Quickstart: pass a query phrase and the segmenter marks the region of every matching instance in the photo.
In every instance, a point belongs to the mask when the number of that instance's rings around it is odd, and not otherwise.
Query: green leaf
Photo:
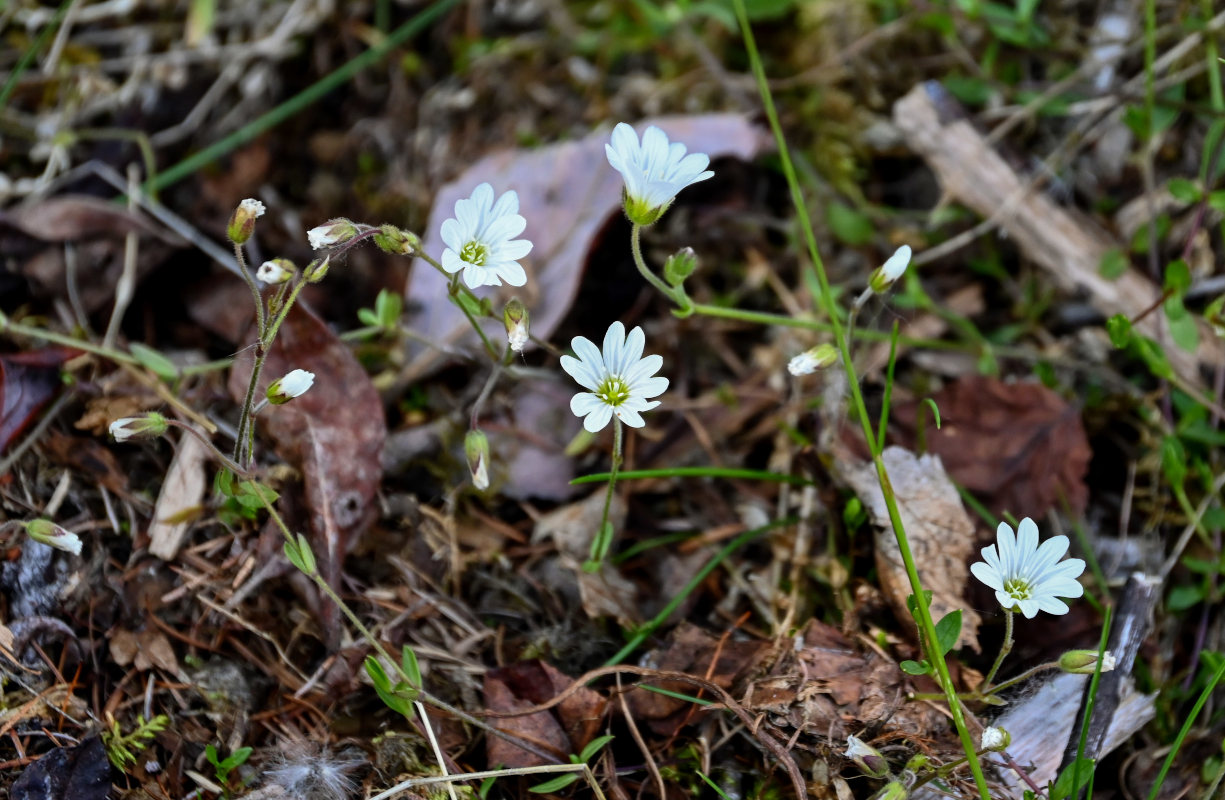
[[[1163,350],[1159,344],[1150,338],[1141,336],[1133,339],[1136,354],[1143,360],[1150,371],[1159,378],[1171,379],[1175,374]]]
[[[947,613],[935,626],[938,645],[941,649],[942,654],[948,654],[957,644],[962,625],[962,612],[959,608]]]
[[[394,329],[398,325],[403,305],[402,297],[397,293],[384,289],[379,292],[376,300],[375,309],[377,317],[376,324],[386,329]]]
[[[1182,315],[1176,316],[1170,315],[1167,307],[1167,316],[1170,327],[1171,337],[1178,347],[1187,352],[1194,353],[1198,348],[1200,340],[1198,324],[1195,317],[1186,312],[1179,299],[1178,306],[1182,311]],[[1177,300],[1178,298],[1171,297],[1167,301]]]
[[[1167,436],[1163,439],[1161,456],[1163,472],[1168,482],[1176,489],[1181,489],[1185,481],[1187,473],[1187,459],[1185,450],[1180,440],[1172,436]]]
[[[874,226],[866,216],[848,206],[835,201],[830,203],[827,208],[827,222],[833,235],[844,243],[855,246],[866,244],[872,240],[875,232]]]
[[[1063,770],[1053,785],[1049,794],[1050,800],[1064,800],[1072,794],[1075,785],[1082,788],[1087,785],[1095,767],[1094,759],[1079,758]]]
[[[371,679],[373,687],[380,698],[388,708],[410,719],[414,716],[411,706],[407,699],[396,694],[382,665],[373,655],[366,657],[364,664],[367,673]]]
[[[1191,287],[1192,277],[1188,264],[1181,258],[1170,262],[1166,267],[1164,278],[1164,288],[1168,291],[1181,295]]]
[[[613,735],[605,735],[593,739],[587,746],[583,748],[578,757],[579,763],[585,763],[591,760],[601,749],[615,738]]]
[[[925,661],[904,660],[899,665],[903,672],[911,675],[918,676],[929,674],[931,671],[931,666]]]
[[[422,685],[422,677],[418,661],[413,650],[406,643],[402,649],[402,668],[408,677],[410,682],[414,688],[420,688]]]
[[[1124,314],[1119,313],[1114,315],[1107,320],[1106,327],[1109,337],[1113,346],[1120,349],[1126,347],[1132,339],[1132,327],[1129,318]]]
[[[1167,189],[1174,198],[1184,203],[1193,203],[1201,200],[1201,191],[1197,182],[1186,178],[1171,178],[1167,184]]]
[[[205,749],[206,760],[214,767],[219,767],[220,763],[216,749],[214,745],[208,744]]]
[[[1177,585],[1171,589],[1166,601],[1166,608],[1170,611],[1184,611],[1199,604],[1204,598],[1203,587],[1188,585]]]
[[[359,320],[363,325],[371,327],[382,327],[379,318],[373,309],[365,308],[360,308],[357,312],[357,316]]]
[[[918,614],[918,605],[914,594],[907,595],[906,604],[912,616]],[[934,593],[930,590],[922,590],[926,601],[926,605],[930,608],[931,601]]]
[[[168,381],[176,380],[179,376],[178,368],[164,355],[158,351],[139,342],[132,342],[129,347],[132,356],[142,365],[159,377]]]
[[[1110,280],[1114,280],[1125,274],[1130,266],[1130,260],[1122,250],[1117,248],[1112,248],[1104,254],[1099,265],[1099,271],[1102,276]]]
[[[933,398],[928,397],[924,399],[923,403],[931,408],[934,418],[934,423],[937,430],[941,429],[941,418],[938,406]]]
[[[571,772],[529,788],[529,791],[536,793],[553,793],[579,780],[581,776],[579,773]]]

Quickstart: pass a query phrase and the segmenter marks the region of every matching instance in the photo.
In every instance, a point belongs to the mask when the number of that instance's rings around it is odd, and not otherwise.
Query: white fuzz
[[[283,789],[286,796],[295,800],[348,800],[356,791],[357,783],[351,776],[352,772],[364,763],[364,759],[333,755],[326,749],[316,754],[309,747],[295,745],[287,747],[265,774],[265,786],[275,785]]]

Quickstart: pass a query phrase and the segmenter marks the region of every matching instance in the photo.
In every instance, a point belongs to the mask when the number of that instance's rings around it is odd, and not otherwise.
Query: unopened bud
[[[838,359],[838,351],[833,345],[825,343],[802,353],[792,358],[788,364],[788,370],[791,375],[796,376],[807,375],[836,363]]]
[[[883,778],[890,774],[887,760],[875,749],[853,735],[848,735],[847,740],[848,750],[843,754],[855,763],[865,775],[874,778]]]
[[[168,424],[164,416],[155,412],[149,412],[143,416],[121,418],[112,422],[109,427],[109,432],[116,441],[125,441],[131,439],[148,439],[160,437],[166,432]]]
[[[514,352],[522,352],[529,338],[529,313],[523,303],[516,298],[512,298],[505,307],[503,316],[509,345]]]
[[[310,229],[307,233],[310,246],[314,249],[322,249],[346,242],[358,233],[356,226],[349,220],[344,218],[336,218],[320,226]]]
[[[316,260],[307,266],[305,273],[305,278],[308,283],[318,283],[327,275],[330,265],[330,254],[321,260]]]
[[[1059,666],[1063,671],[1074,674],[1093,674],[1096,670],[1098,659],[1098,650],[1073,650],[1064,653],[1059,659]],[[1107,672],[1115,669],[1116,661],[1114,654],[1106,650],[1102,655],[1101,664],[1101,672]]]
[[[472,429],[467,433],[464,443],[465,453],[473,483],[477,489],[482,491],[488,488],[489,484],[488,472],[489,452],[489,447],[486,435],[478,429]]]
[[[1218,337],[1225,338],[1225,294],[1210,303],[1205,309],[1203,313],[1205,319]]]
[[[691,274],[697,269],[697,259],[695,251],[690,247],[685,247],[669,257],[665,262],[664,275],[669,284],[675,287],[680,287]]]
[[[266,396],[269,402],[275,405],[285,404],[291,400],[302,395],[312,387],[315,377],[314,373],[296,368],[271,384],[267,389]]]
[[[235,244],[244,244],[253,234],[257,218],[265,213],[265,207],[262,202],[249,198],[243,200],[234,211],[227,226],[227,236]]]
[[[903,275],[909,265],[912,255],[912,248],[908,245],[902,245],[895,252],[882,266],[875,270],[870,279],[870,288],[877,294],[883,294],[896,281]]]
[[[288,282],[296,272],[296,268],[290,260],[281,258],[266,261],[259,267],[256,273],[256,277],[265,284],[274,285]]]
[[[992,726],[984,729],[981,735],[981,749],[988,751],[992,751],[999,752],[1005,750],[1009,745],[1011,741],[1010,735],[1005,729],[998,727]]]
[[[414,233],[400,229],[389,224],[383,224],[373,238],[374,243],[383,251],[394,255],[411,255],[420,250],[421,243],[419,237]]]
[[[77,535],[46,519],[36,519],[24,523],[25,529],[30,538],[45,545],[77,555],[81,552],[81,540]]]
[[[894,780],[887,784],[870,798],[870,800],[905,800],[909,795],[909,791],[902,782]]]

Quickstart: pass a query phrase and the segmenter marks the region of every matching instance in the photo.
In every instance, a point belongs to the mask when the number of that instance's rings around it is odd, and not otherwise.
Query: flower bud
[[[288,282],[296,272],[296,268],[290,260],[281,258],[266,261],[259,267],[256,273],[256,277],[265,284],[274,285]]]
[[[268,388],[266,394],[268,401],[275,405],[280,405],[300,396],[310,389],[313,384],[315,377],[314,373],[296,368],[271,384]]]
[[[1005,730],[999,727],[992,726],[984,729],[981,735],[981,749],[988,751],[992,751],[999,752],[1004,750],[1010,745],[1011,739],[1010,734]]]
[[[667,258],[664,268],[664,275],[669,284],[675,287],[681,286],[688,277],[697,269],[697,259],[695,251],[690,247],[685,247]]]
[[[870,798],[870,800],[905,800],[909,795],[909,791],[902,782],[894,780],[887,784]]]
[[[112,422],[109,427],[109,432],[116,441],[125,441],[131,439],[148,439],[160,437],[166,432],[168,424],[164,416],[155,412],[149,412],[143,416],[121,418]]]
[[[320,226],[310,229],[307,233],[310,246],[314,249],[320,249],[346,242],[355,236],[358,232],[356,226],[346,218],[336,218]]]
[[[1064,653],[1059,659],[1059,666],[1063,671],[1074,674],[1093,674],[1096,670],[1098,655],[1098,650],[1073,650]],[[1109,651],[1105,651],[1102,657],[1101,672],[1107,672],[1113,670],[1116,665],[1116,657]]]
[[[82,545],[80,538],[76,534],[61,527],[46,519],[35,519],[24,523],[25,530],[31,539],[53,548],[73,553],[75,555],[80,555]]]
[[[473,483],[477,489],[482,491],[488,488],[489,484],[488,473],[489,447],[486,435],[478,429],[472,429],[467,433],[464,443],[464,448]]]
[[[825,343],[802,353],[792,358],[788,364],[788,370],[791,375],[796,376],[807,375],[836,363],[838,359],[838,351],[833,345]]]
[[[421,245],[420,238],[412,232],[403,230],[389,224],[383,224],[373,238],[374,242],[382,251],[395,255],[411,255],[419,250]]]
[[[912,255],[912,248],[908,245],[901,245],[886,262],[873,273],[869,283],[872,290],[877,294],[882,294],[896,281],[903,275],[909,265]]]
[[[514,352],[522,352],[529,338],[529,314],[523,303],[516,298],[512,298],[505,307],[503,316],[509,345]]]
[[[1205,309],[1203,313],[1204,318],[1218,337],[1225,338],[1225,294],[1210,303]]]
[[[308,283],[318,283],[327,275],[330,265],[330,254],[321,260],[316,260],[307,266],[305,273],[305,278]]]
[[[243,200],[234,211],[227,226],[227,236],[233,243],[241,245],[248,241],[253,233],[257,218],[265,213],[265,207],[260,201],[249,198]]]
[[[883,778],[890,774],[887,760],[875,749],[853,735],[848,735],[847,740],[848,750],[843,754],[855,763],[865,775],[874,778]]]

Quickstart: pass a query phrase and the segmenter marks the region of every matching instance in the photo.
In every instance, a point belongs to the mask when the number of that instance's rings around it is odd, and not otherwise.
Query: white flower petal
[[[612,408],[602,402],[601,404],[585,416],[584,423],[585,430],[595,434],[605,428],[611,419],[612,413]]]
[[[711,177],[714,172],[706,171],[710,157],[700,153],[688,154],[684,144],[677,142],[670,143],[665,132],[652,125],[644,131],[640,144],[634,129],[624,123],[619,123],[614,129],[605,151],[610,165],[623,176],[627,196],[634,205],[648,209],[659,209],[668,205],[680,190],[691,184]]]
[[[526,228],[526,220],[518,214],[519,201],[516,192],[510,191],[495,199],[494,190],[490,184],[482,183],[474,189],[471,196],[456,201],[454,217],[443,222],[439,231],[446,247],[441,260],[442,267],[451,274],[463,269],[463,280],[468,287],[473,289],[483,286],[499,286],[504,281],[517,287],[526,284],[526,273],[517,261],[531,251],[531,241],[514,239]]]
[[[997,529],[997,544],[982,548],[983,561],[970,565],[971,573],[980,581],[995,591],[997,599],[1004,609],[1018,608],[1026,618],[1032,618],[1040,611],[1055,614],[1067,614],[1068,606],[1061,598],[1075,598],[1083,595],[1083,588],[1077,580],[1084,570],[1084,560],[1073,558],[1061,561],[1068,548],[1067,536],[1055,536],[1040,544],[1037,526],[1031,519],[1025,518],[1019,523],[1015,537],[1011,527],[1002,522]]]
[[[645,426],[645,422],[637,411],[634,411],[623,404],[617,408],[615,412],[620,420],[625,424],[631,427],[640,428]]]
[[[571,345],[577,357],[563,355],[560,367],[590,392],[581,393],[572,399],[571,410],[576,416],[584,417],[584,427],[593,433],[604,428],[615,413],[622,422],[632,427],[643,427],[641,413],[656,407],[661,403],[648,399],[664,392],[669,384],[666,378],[652,376],[662,365],[662,357],[658,355],[641,356],[645,345],[645,335],[640,327],[636,327],[626,336],[624,324],[618,321],[610,325],[603,339],[603,348],[597,348],[587,337],[578,336],[573,339]]]

